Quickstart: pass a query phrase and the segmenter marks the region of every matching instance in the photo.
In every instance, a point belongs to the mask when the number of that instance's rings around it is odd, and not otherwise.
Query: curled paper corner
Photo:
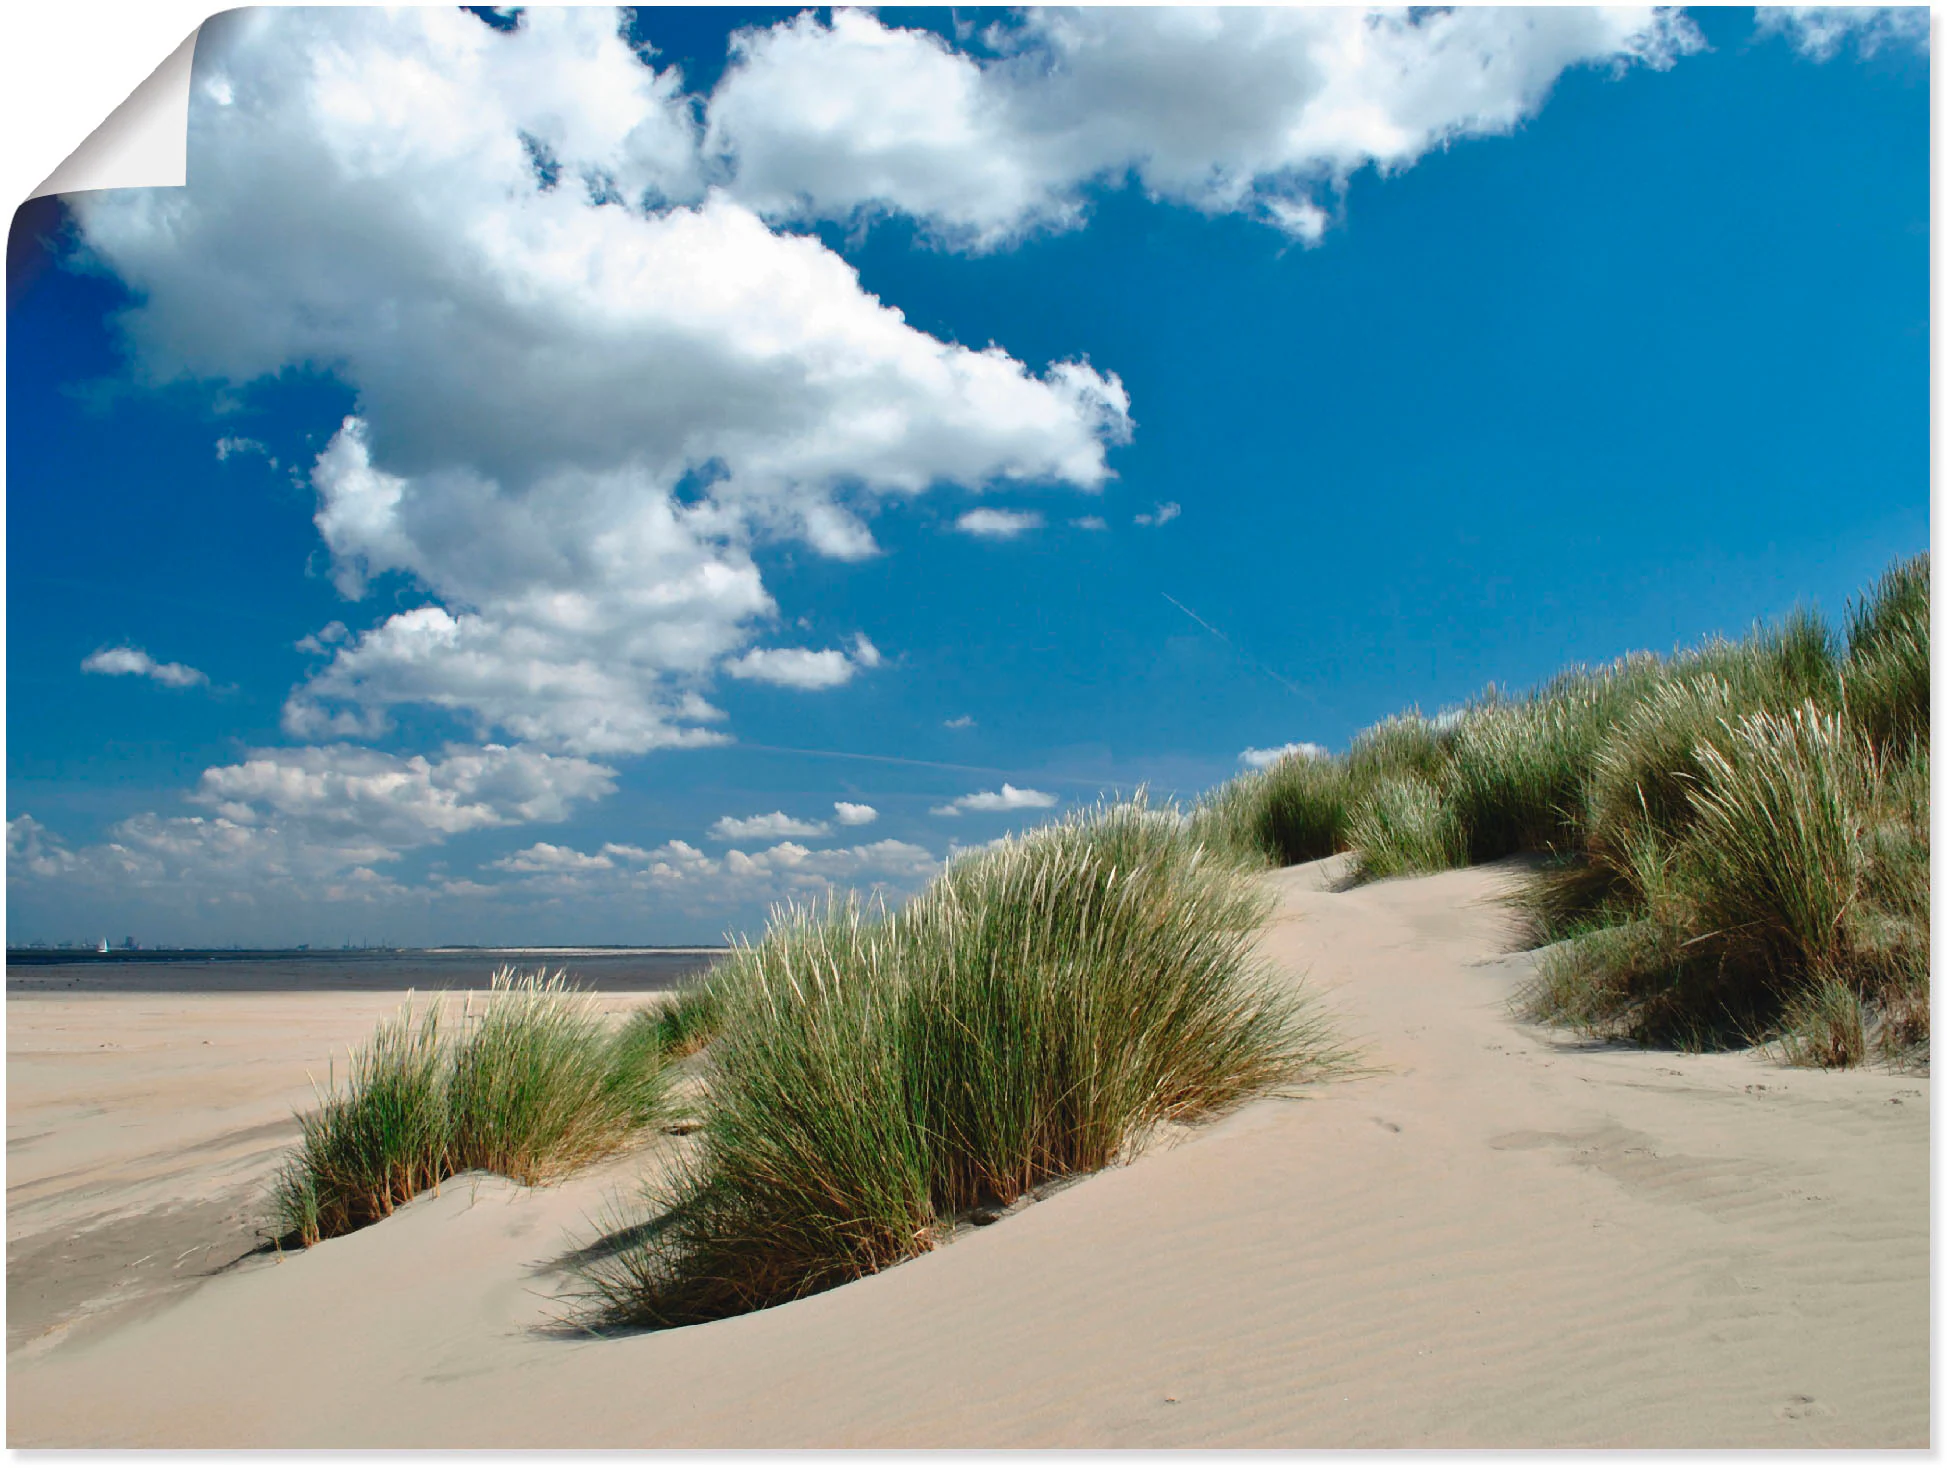
[[[187,126],[192,67],[200,25],[29,195],[29,199],[92,190],[139,187],[183,187],[187,181]]]

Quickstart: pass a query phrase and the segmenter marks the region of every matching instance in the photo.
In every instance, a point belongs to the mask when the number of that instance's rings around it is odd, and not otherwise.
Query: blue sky
[[[192,90],[190,188],[86,195],[17,215],[9,271],[8,935],[13,942],[130,933],[161,943],[685,942],[758,926],[769,903],[842,884],[907,893],[948,853],[1117,789],[1191,796],[1236,772],[1243,751],[1308,740],[1336,749],[1374,719],[1641,648],[1665,650],[1810,602],[1831,617],[1890,560],[1928,545],[1928,57],[1911,12],[1256,14],[642,11],[624,36],[613,18],[526,16],[508,33],[454,12],[251,12],[205,29]]]

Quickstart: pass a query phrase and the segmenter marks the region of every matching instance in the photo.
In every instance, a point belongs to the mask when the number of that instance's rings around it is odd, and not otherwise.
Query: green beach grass
[[[1814,1065],[1927,1061],[1929,558],[1897,562],[1849,610],[1843,640],[1810,611],[1666,658],[1637,653],[1600,668],[1570,670],[1530,694],[1510,698],[1495,690],[1430,720],[1411,710],[1360,733],[1343,756],[1294,758],[1226,784],[1200,802],[1194,821],[1227,852],[1273,866],[1348,851],[1353,882],[1427,872],[1529,852],[1549,859],[1523,878],[1516,900],[1544,951],[1523,1011],[1532,1018],[1656,1044],[1704,1046],[1774,1043],[1788,1060]]]
[[[562,976],[518,975],[503,969],[477,1006],[469,993],[456,1028],[442,1030],[443,995],[417,1016],[411,1002],[352,1054],[345,1088],[328,1081],[315,1108],[299,1115],[300,1141],[275,1178],[270,1199],[271,1233],[278,1242],[308,1246],[381,1220],[412,1198],[457,1173],[480,1168],[529,1185],[547,1183],[619,1151],[667,1110],[668,1088],[659,1030],[633,1021],[616,1032],[586,994],[566,987]]]
[[[1199,837],[1196,822],[1138,800],[1076,815],[957,861],[903,908],[890,913],[849,900],[780,912],[761,941],[744,946],[710,978],[716,1026],[707,1054],[698,1146],[644,1202],[651,1223],[626,1232],[632,1243],[589,1269],[598,1320],[662,1328],[778,1305],[932,1250],[976,1212],[1003,1209],[1043,1185],[1130,1158],[1159,1127],[1208,1119],[1250,1098],[1330,1073],[1346,1059],[1301,992],[1266,969],[1252,948],[1271,901],[1243,865]]]

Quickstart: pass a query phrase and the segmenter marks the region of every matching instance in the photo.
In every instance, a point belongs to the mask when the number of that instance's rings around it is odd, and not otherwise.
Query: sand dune
[[[1508,952],[1500,868],[1329,891],[1330,863],[1274,875],[1282,904],[1266,950],[1326,996],[1377,1070],[1297,1100],[1266,1100],[880,1276],[776,1310],[682,1331],[597,1340],[547,1330],[572,1279],[561,1264],[607,1196],[654,1164],[653,1152],[549,1191],[470,1176],[374,1228],[282,1260],[259,1256],[186,1292],[152,1278],[118,1314],[60,1289],[59,1235],[120,1211],[123,1248],[163,1234],[169,1203],[206,1211],[261,1178],[322,1043],[362,1037],[381,997],[9,999],[9,1331],[9,1443],[31,1445],[1102,1446],[1926,1445],[1929,1438],[1929,1082],[1905,1076],[1784,1070],[1757,1055],[1684,1056],[1586,1044],[1511,1021],[1505,1001],[1532,961]],[[42,1306],[22,1315],[21,1273],[49,1278]]]

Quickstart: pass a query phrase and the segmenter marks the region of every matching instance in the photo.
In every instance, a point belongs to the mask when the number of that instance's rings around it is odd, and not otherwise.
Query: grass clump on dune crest
[[[1852,618],[1844,658],[1805,615],[1745,646],[1714,646],[1641,704],[1599,752],[1590,783],[1585,851],[1573,864],[1534,876],[1524,897],[1542,937],[1566,941],[1545,956],[1527,1006],[1530,1016],[1644,1041],[1734,1045],[1772,1039],[1789,1062],[1835,1066],[1878,1057],[1898,1065],[1924,1065],[1928,1057],[1928,799],[1926,558],[1889,571]],[[1877,687],[1862,669],[1892,669]]]
[[[1344,755],[1305,763],[1305,789],[1330,793],[1335,848],[1352,850],[1354,880],[1425,872],[1532,851],[1555,859],[1524,877],[1516,899],[1547,951],[1526,1004],[1531,1016],[1646,1041],[1718,1046],[1775,1038],[1793,1059],[1850,1065],[1866,1055],[1922,1064],[1928,1055],[1929,558],[1895,562],[1849,613],[1843,644],[1814,613],[1801,609],[1736,641],[1719,638],[1667,658],[1636,653],[1604,667],[1573,669],[1523,697],[1493,690],[1431,721],[1411,710],[1360,733]],[[1208,794],[1198,810],[1234,853],[1277,864],[1322,854],[1322,841],[1303,848],[1280,837],[1272,784],[1253,774]]]
[[[498,976],[481,1012],[454,1041],[448,1073],[449,1153],[455,1172],[479,1168],[530,1186],[550,1182],[616,1151],[663,1111],[667,1087],[659,1054],[625,1031],[612,1033],[606,1018],[583,994],[566,988],[561,976],[520,981]]]
[[[1427,719],[1415,709],[1388,717],[1356,735],[1344,758],[1345,775],[1356,797],[1361,797],[1384,779],[1410,777],[1437,784],[1443,776],[1455,736],[1454,718]]]
[[[1345,847],[1350,784],[1343,765],[1327,757],[1298,753],[1284,756],[1268,768],[1246,774],[1218,789],[1191,814],[1198,834],[1217,847],[1248,862],[1268,860],[1279,867],[1331,856]]]
[[[410,1001],[399,1015],[379,1025],[370,1044],[352,1054],[345,1092],[328,1091],[313,1111],[299,1115],[300,1142],[273,1182],[272,1207],[278,1238],[308,1245],[376,1222],[446,1176],[447,1112],[438,1007],[415,1019]]]
[[[1855,909],[1865,880],[1868,832],[1881,778],[1870,749],[1852,737],[1840,717],[1823,714],[1810,702],[1784,717],[1760,711],[1725,729],[1722,739],[1698,747],[1704,772],[1691,801],[1698,818],[1689,849],[1700,920],[1726,952],[1745,953],[1754,967],[1775,974],[1802,971],[1824,973],[1841,960],[1846,917]]]
[[[1842,669],[1845,707],[1857,727],[1883,756],[1898,757],[1926,747],[1930,729],[1930,685],[1929,652],[1930,581],[1929,558],[1923,555],[1892,566],[1856,608],[1849,609],[1847,654]]]
[[[1356,875],[1366,879],[1435,872],[1464,864],[1466,857],[1465,836],[1440,786],[1409,773],[1379,777],[1354,811],[1348,826],[1348,840],[1357,853]]]
[[[415,1020],[411,1001],[396,1017],[380,1024],[368,1046],[353,1052],[345,1090],[328,1084],[314,1110],[299,1115],[300,1141],[274,1180],[270,1201],[274,1239],[308,1246],[375,1222],[448,1177],[472,1169],[486,1169],[527,1185],[549,1182],[617,1151],[664,1113],[668,1091],[659,1047],[628,1027],[615,1033],[589,998],[542,974],[520,977],[501,971],[476,1012],[470,995],[457,1030],[441,1030],[442,996]]]
[[[1600,739],[1601,686],[1585,681],[1525,701],[1484,703],[1460,718],[1444,776],[1455,848],[1471,861],[1487,861],[1521,851],[1554,850],[1575,841],[1582,782]]]
[[[608,1319],[662,1326],[732,1315],[800,1297],[932,1249],[967,1211],[1006,1206],[1040,1184],[1126,1159],[1157,1126],[1199,1119],[1337,1066],[1340,1056],[1302,998],[1252,957],[1269,900],[1242,869],[1198,839],[1190,822],[1137,801],[1070,818],[955,863],[898,913],[871,912],[852,902],[781,913],[761,942],[744,948],[718,973],[723,1022],[708,1052],[700,1148],[652,1204],[656,1217],[635,1242],[591,1272]]]

